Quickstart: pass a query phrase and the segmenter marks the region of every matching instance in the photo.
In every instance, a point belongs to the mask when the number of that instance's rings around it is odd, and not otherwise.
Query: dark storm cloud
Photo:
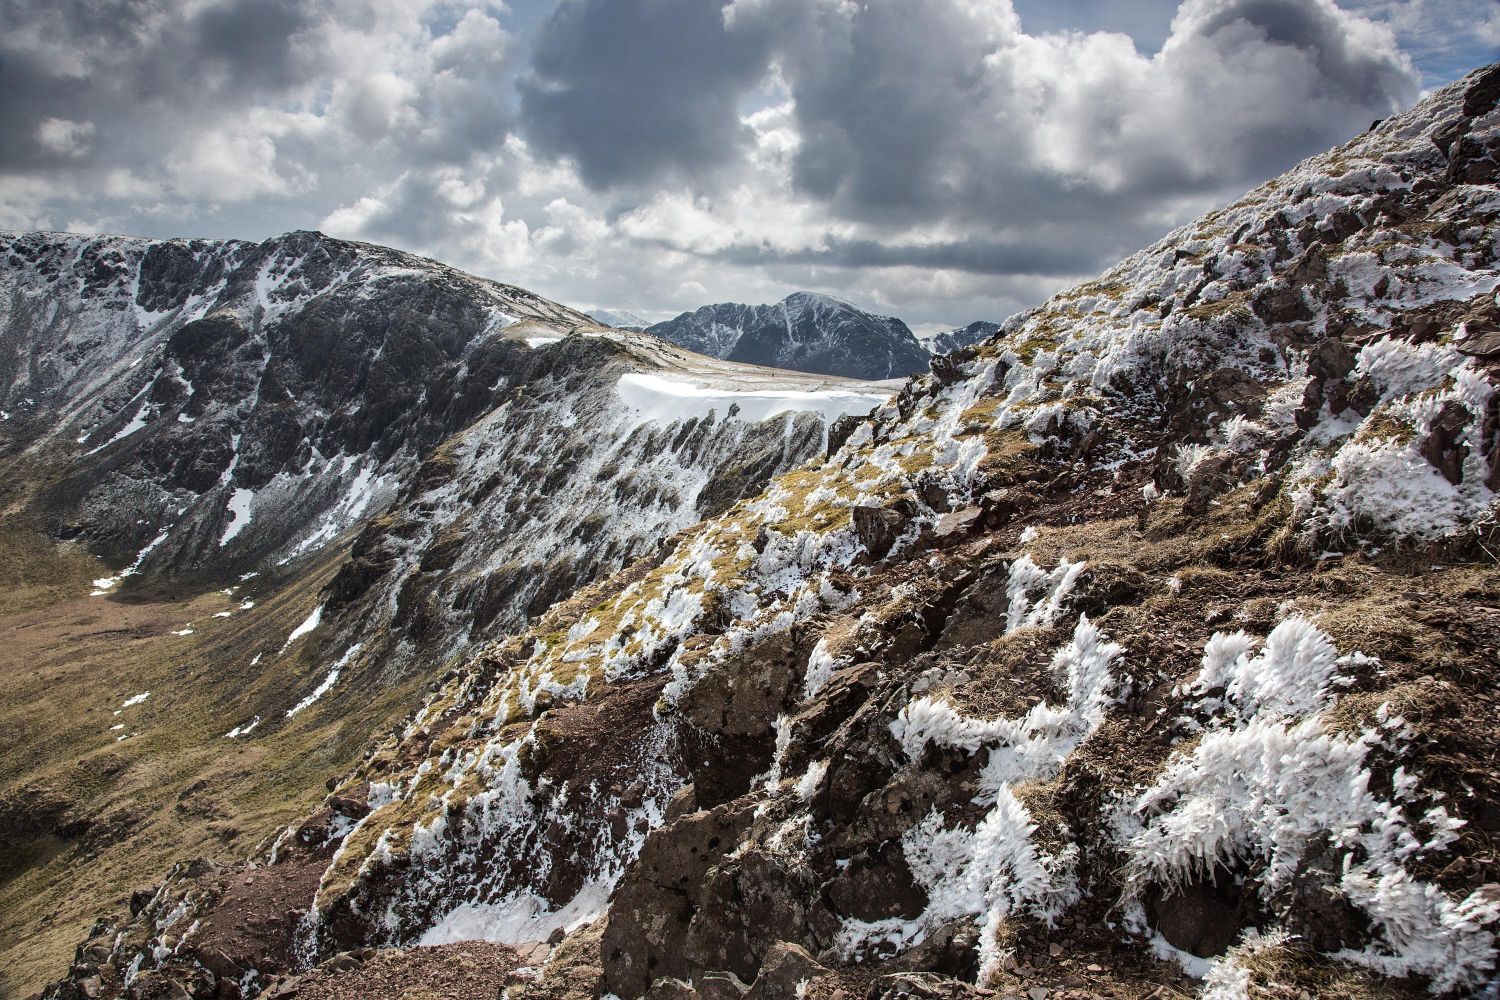
[[[1273,45],[1290,46],[1309,54],[1320,75],[1333,86],[1348,91],[1381,83],[1391,70],[1388,59],[1377,53],[1368,53],[1348,44],[1343,26],[1333,10],[1299,0],[1238,0],[1214,8],[1198,22],[1195,34],[1204,37],[1216,36],[1222,32],[1248,28]]]
[[[738,116],[738,99],[765,76],[769,52],[765,35],[758,31],[727,33],[719,4],[703,0],[562,0],[534,40],[531,70],[520,82],[522,116],[528,136],[539,149],[574,160],[584,180],[594,187],[647,182],[663,178],[704,178],[714,168],[738,159],[751,135]]]
[[[188,62],[176,64],[189,72],[183,74],[182,82],[198,81],[221,66],[234,87],[281,88],[291,82],[305,80],[314,68],[306,63],[299,65],[294,50],[294,38],[312,22],[316,5],[300,0],[233,0],[201,9],[182,26],[182,38],[175,45],[190,56]],[[173,66],[173,60],[162,60],[165,66]]]
[[[1095,245],[1054,247],[977,239],[938,243],[882,242],[868,239],[848,240],[832,239],[823,247],[785,250],[764,246],[734,246],[715,255],[723,261],[740,265],[791,264],[821,265],[845,268],[906,267],[959,271],[984,275],[1073,275],[1097,270],[1116,258],[1114,252]]]
[[[992,201],[990,190],[1008,181],[987,151],[1012,145],[1002,123],[980,121],[992,75],[984,60],[993,42],[958,5],[918,0],[888,0],[847,15],[793,2],[762,5],[758,11],[741,5],[735,24],[743,29],[759,24],[778,32],[781,63],[794,99],[802,144],[795,158],[795,182],[806,195],[838,205],[855,217],[878,218],[932,214],[959,201]]]
[[[315,61],[298,56],[296,37],[315,20],[318,6],[298,0],[231,0],[184,15],[177,5],[147,0],[60,0],[46,3],[0,0],[0,126],[6,141],[0,144],[0,169],[45,165],[82,156],[52,149],[38,137],[48,119],[90,124],[97,133],[90,145],[101,149],[120,137],[136,119],[159,126],[164,107],[186,120],[206,109],[218,111],[247,105],[316,76]]]
[[[1105,212],[1142,208],[1142,198],[1222,189],[1257,180],[1343,138],[1414,97],[1412,74],[1387,46],[1366,50],[1367,39],[1351,37],[1349,17],[1318,0],[1190,0],[1180,9],[1160,58],[1151,60],[1106,39],[1028,37],[1002,5],[966,7],[934,0],[892,0],[853,7],[788,0],[739,0],[733,23],[777,33],[780,64],[794,101],[801,138],[793,174],[799,190],[850,219],[891,222],[984,216],[1006,221],[1055,216],[1080,199]]]
[[[1409,65],[1389,50],[1369,46],[1370,38],[1352,35],[1348,16],[1328,5],[1298,0],[1221,0],[1196,5],[1201,13],[1186,24],[1171,55],[1190,94],[1199,91],[1204,99],[1188,103],[1190,112],[1206,117],[1216,114],[1215,101],[1227,84],[1219,67],[1245,66],[1237,82],[1242,107],[1248,95],[1276,113],[1227,122],[1220,147],[1232,176],[1260,180],[1359,131],[1371,119],[1384,117],[1416,98],[1416,82]],[[1258,67],[1275,67],[1282,77],[1249,75]],[[1246,52],[1265,54],[1261,59],[1245,59]]]

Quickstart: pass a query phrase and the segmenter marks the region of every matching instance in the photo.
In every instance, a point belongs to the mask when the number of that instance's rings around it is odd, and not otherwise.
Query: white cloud
[[[95,129],[95,124],[91,121],[77,121],[53,117],[42,119],[36,131],[36,139],[39,145],[47,151],[66,158],[77,158],[88,152]]]
[[[284,162],[278,158],[277,137],[287,131],[288,122],[273,113],[255,112],[242,119],[183,138],[165,160],[165,172],[171,183],[171,192],[180,198],[211,203],[250,201],[266,195],[282,195],[309,190],[316,184],[316,174],[308,165],[297,162]]]

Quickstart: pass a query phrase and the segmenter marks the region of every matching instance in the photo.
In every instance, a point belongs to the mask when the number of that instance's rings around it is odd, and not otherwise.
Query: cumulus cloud
[[[720,299],[772,301],[799,287],[835,292],[927,326],[1002,318],[1284,168],[1408,103],[1500,29],[1496,0],[1084,0],[722,0],[295,0],[56,0],[0,0],[0,225],[259,238],[302,227],[414,249],[582,307],[622,307],[653,317]]]
[[[92,121],[76,121],[49,116],[41,121],[36,130],[36,142],[44,152],[67,158],[77,158],[87,154],[95,127]]]
[[[1197,191],[1221,191],[1258,180],[1412,100],[1416,78],[1388,30],[1337,8],[1330,0],[1189,0],[1180,7],[1161,52],[1143,56],[1128,36],[1107,32],[1028,35],[1010,4],[962,4],[929,0],[894,0],[865,6],[836,0],[736,0],[727,13],[731,24],[780,31],[779,60],[793,100],[802,141],[794,162],[798,190],[847,217],[902,224],[975,215],[1006,222],[1135,211],[1153,199]],[[923,24],[923,44],[911,44],[913,23]]]
[[[1403,48],[1417,65],[1426,86],[1431,87],[1443,84],[1475,67],[1480,61],[1491,61],[1500,56],[1500,0],[1342,0],[1342,6],[1387,26],[1395,33]]]

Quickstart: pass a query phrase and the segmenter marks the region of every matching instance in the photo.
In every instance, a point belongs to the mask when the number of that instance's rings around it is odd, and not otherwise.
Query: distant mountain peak
[[[647,331],[688,349],[717,358],[805,372],[875,380],[909,376],[927,370],[929,353],[902,320],[872,313],[845,299],[819,292],[796,291],[774,304],[752,305],[729,302],[704,306],[668,321],[647,327]]]
[[[783,298],[780,304],[784,306],[801,305],[822,305],[856,311],[866,312],[849,300],[825,293],[806,291],[796,291]]]
[[[599,308],[586,314],[592,319],[610,328],[637,331],[644,330],[650,325],[649,321],[628,310],[622,309],[607,309]]]
[[[922,338],[924,345],[935,355],[945,355],[980,342],[987,339],[1000,329],[1000,324],[988,321],[979,320],[964,326],[930,335]]]

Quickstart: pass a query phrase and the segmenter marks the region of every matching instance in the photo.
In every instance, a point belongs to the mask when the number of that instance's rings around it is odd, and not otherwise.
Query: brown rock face
[[[601,960],[607,989],[623,997],[640,997],[656,979],[664,977],[690,978],[696,970],[688,956],[695,920],[708,899],[704,889],[709,873],[735,845],[752,820],[753,805],[738,800],[709,810],[692,813],[650,834],[636,862],[617,889],[601,941]],[[728,968],[727,961],[708,968]]]
[[[834,879],[827,889],[829,899],[837,913],[844,917],[868,922],[897,917],[912,919],[919,915],[927,904],[926,892],[915,883],[898,844],[891,840],[872,855],[855,859]]]
[[[1253,914],[1247,912],[1247,899],[1232,884],[1232,879],[1226,875],[1221,886],[1206,881],[1189,883],[1172,892],[1155,894],[1148,899],[1148,914],[1154,927],[1173,946],[1202,957],[1221,955],[1235,942]]]
[[[1460,444],[1459,439],[1467,427],[1466,413],[1456,404],[1446,403],[1432,422],[1431,430],[1419,445],[1419,452],[1451,483],[1456,485],[1463,480],[1463,462],[1469,448]]]
[[[806,656],[790,634],[776,637],[747,651],[726,670],[715,671],[693,687],[679,707],[684,758],[690,771],[699,808],[709,808],[749,791],[752,778],[770,769],[775,747],[774,722],[785,712]]]
[[[938,520],[934,530],[935,539],[940,542],[957,541],[970,534],[978,528],[983,512],[979,506],[971,506],[942,515]]]
[[[781,941],[773,945],[767,952],[759,974],[746,995],[746,1000],[798,1000],[798,986],[828,972],[804,948],[791,942]]]
[[[855,506],[851,512],[855,532],[873,560],[883,558],[890,550],[905,528],[908,519],[895,509],[864,506]]]

